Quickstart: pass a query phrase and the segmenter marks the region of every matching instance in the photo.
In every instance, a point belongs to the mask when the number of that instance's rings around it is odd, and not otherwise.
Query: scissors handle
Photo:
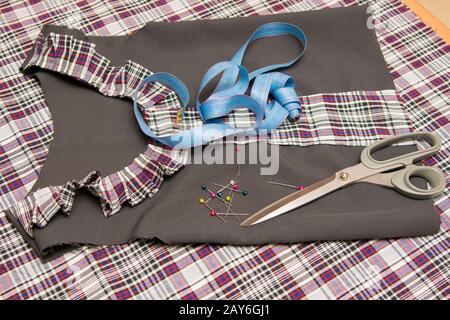
[[[441,149],[442,142],[439,136],[435,134],[427,132],[414,132],[416,133],[411,133],[399,135],[387,138],[370,145],[363,149],[361,156],[361,162],[368,168],[377,170],[384,169],[383,171],[404,167],[419,161],[437,153]],[[425,149],[412,152],[386,160],[381,161],[373,159],[372,154],[376,151],[396,143],[407,141],[411,141],[423,140],[427,141],[430,145],[430,147]]]
[[[403,169],[392,173],[391,180],[390,181],[395,189],[406,196],[416,199],[425,199],[432,198],[440,194],[445,189],[445,182],[443,173],[438,167],[429,167],[413,165],[410,165]],[[411,183],[411,177],[416,177],[423,178],[430,185],[429,189],[420,188]]]

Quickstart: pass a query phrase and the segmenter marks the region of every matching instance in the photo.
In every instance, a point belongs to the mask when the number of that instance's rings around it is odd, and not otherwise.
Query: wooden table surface
[[[448,43],[450,43],[450,0],[402,0],[406,5],[426,23],[431,26],[433,30],[437,33]]]

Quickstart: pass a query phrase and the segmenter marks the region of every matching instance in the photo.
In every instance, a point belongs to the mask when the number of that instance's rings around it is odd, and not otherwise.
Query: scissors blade
[[[373,170],[366,168],[363,164],[359,164],[342,170],[334,175],[319,181],[309,186],[302,190],[294,192],[267,206],[254,214],[241,223],[241,226],[249,226],[257,224],[283,214],[302,206],[338,189],[339,189],[364,177],[374,174]],[[337,178],[340,172],[346,172],[348,175],[348,179],[344,180]]]
[[[341,187],[342,184],[336,182],[335,175],[326,178],[311,185],[302,190],[294,192],[267,206],[254,214],[241,223],[241,226],[250,226],[267,220],[283,214],[308,203],[328,193]]]

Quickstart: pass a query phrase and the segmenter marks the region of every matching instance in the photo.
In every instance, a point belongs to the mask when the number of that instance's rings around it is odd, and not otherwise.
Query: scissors
[[[385,187],[392,188],[408,197],[416,199],[425,199],[434,197],[441,193],[445,186],[444,176],[440,168],[415,165],[413,164],[436,153],[440,150],[442,143],[440,137],[435,134],[427,132],[416,132],[387,138],[370,145],[363,149],[360,158],[361,163],[341,170],[331,176],[315,183],[299,191],[292,193],[260,210],[242,222],[240,226],[251,226],[276,217],[307,204],[327,194],[357,182],[363,182],[375,184]],[[414,141],[423,140],[427,141],[430,147],[425,149],[416,151],[382,161],[375,160],[372,156],[374,152],[393,144],[410,140]],[[411,183],[411,177],[420,177],[427,181],[430,187],[426,189],[420,188]]]

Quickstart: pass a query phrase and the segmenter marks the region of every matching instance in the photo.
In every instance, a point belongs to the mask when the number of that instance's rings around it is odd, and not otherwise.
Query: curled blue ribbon
[[[256,134],[263,131],[268,132],[275,129],[284,122],[286,118],[292,121],[299,120],[301,108],[295,88],[295,82],[293,78],[283,73],[273,71],[289,67],[298,61],[303,55],[307,46],[306,36],[300,28],[288,23],[275,22],[265,24],[259,27],[229,61],[220,62],[212,66],[205,74],[201,82],[196,101],[196,108],[204,124],[169,136],[158,136],[147,125],[140,111],[137,101],[137,94],[147,83],[158,82],[172,89],[178,95],[183,111],[187,108],[190,97],[188,89],[181,80],[169,73],[155,73],[143,80],[138,88],[134,97],[134,112],[139,125],[144,134],[170,147],[179,148],[188,148],[206,144],[229,135],[250,134]],[[288,35],[295,37],[302,44],[302,50],[296,58],[285,63],[275,64],[260,68],[250,73],[241,65],[246,49],[251,42],[261,38]],[[255,125],[251,128],[239,129],[231,126],[224,122],[224,117],[237,108],[245,107],[252,111],[255,115]],[[218,84],[211,95],[204,101],[200,101],[200,96],[210,81],[223,72]],[[245,94],[249,87],[251,81],[253,81],[249,96]]]

